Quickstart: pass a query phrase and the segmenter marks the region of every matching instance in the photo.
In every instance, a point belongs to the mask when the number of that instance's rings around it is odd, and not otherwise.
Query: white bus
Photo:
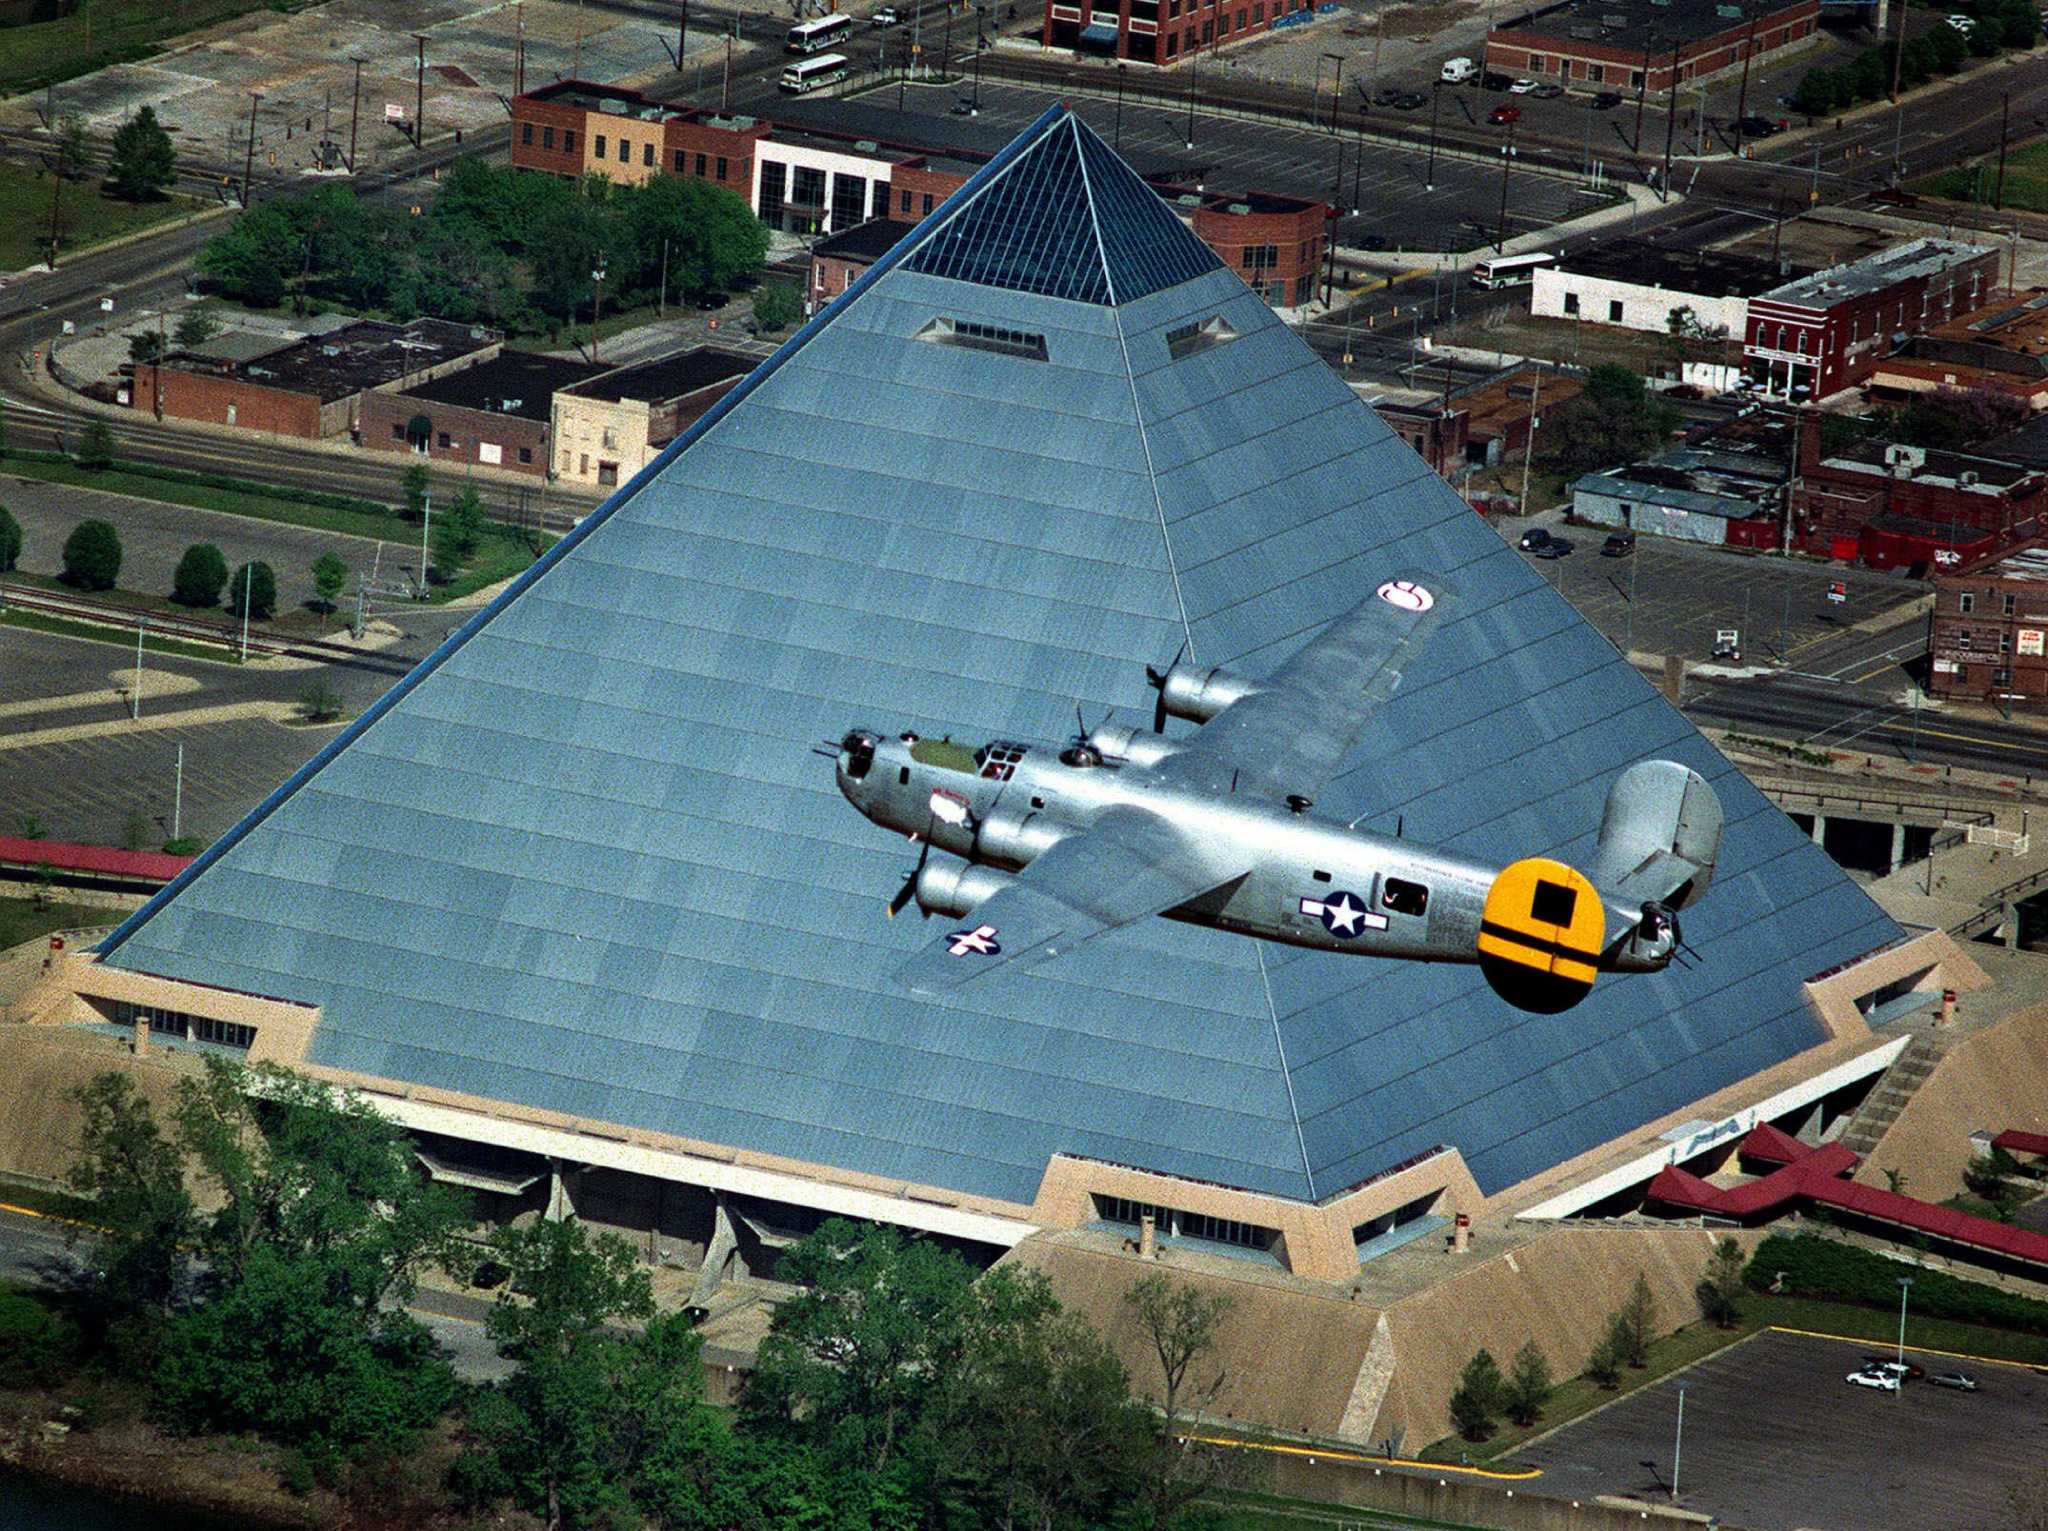
[[[853,31],[853,20],[844,13],[800,22],[792,26],[787,33],[786,51],[795,54],[815,53],[846,40]]]
[[[844,79],[850,68],[850,60],[844,55],[828,53],[805,59],[786,66],[780,81],[780,90],[798,95]]]
[[[1485,289],[1501,288],[1532,283],[1537,270],[1555,265],[1557,258],[1553,253],[1532,252],[1524,254],[1482,261],[1473,268],[1472,281],[1474,286]]]

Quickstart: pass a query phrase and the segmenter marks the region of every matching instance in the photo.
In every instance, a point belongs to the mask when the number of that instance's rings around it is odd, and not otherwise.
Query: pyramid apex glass
[[[1489,1193],[1541,1172],[1823,1041],[1801,983],[1897,939],[1901,932],[1069,113],[1050,112],[107,941],[108,965],[319,1006],[311,1063],[1028,1206],[1055,1153],[1284,1196],[1320,1200],[1439,1144],[1454,1144]],[[1498,1001],[1475,970],[1320,954],[1151,919],[1031,973],[993,976],[954,1003],[915,999],[889,980],[931,930],[882,911],[914,856],[847,807],[811,745],[858,725],[964,739],[1065,740],[1075,713],[1148,715],[1143,666],[1176,654],[1263,675],[1395,568],[1435,568],[1467,594],[1319,800],[1318,812],[1496,861],[1543,853],[1584,863],[1613,777],[1638,759],[1673,757],[1708,777],[1728,820],[1716,884],[1685,924],[1698,965],[1605,982],[1568,1014],[1532,1017]]]

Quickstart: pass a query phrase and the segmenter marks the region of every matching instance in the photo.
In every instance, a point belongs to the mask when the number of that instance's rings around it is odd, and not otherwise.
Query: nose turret
[[[840,743],[838,769],[842,782],[859,782],[865,779],[872,768],[879,743],[879,736],[864,729],[852,729],[847,732]]]

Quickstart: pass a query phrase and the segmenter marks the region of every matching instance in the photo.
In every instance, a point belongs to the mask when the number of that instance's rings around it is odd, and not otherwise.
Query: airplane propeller
[[[931,840],[928,833],[922,840],[919,858],[903,884],[889,901],[887,907],[888,917],[893,918],[905,909],[914,898],[918,884],[927,863],[931,847]]]
[[[1148,664],[1145,668],[1146,681],[1157,693],[1154,710],[1152,730],[1155,734],[1163,734],[1168,714],[1164,689],[1169,675],[1185,655],[1187,646],[1184,642],[1164,672]]]

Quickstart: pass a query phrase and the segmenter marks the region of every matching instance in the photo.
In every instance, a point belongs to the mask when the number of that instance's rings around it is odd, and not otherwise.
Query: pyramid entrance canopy
[[[1800,983],[1898,937],[1896,928],[1398,439],[1075,117],[1045,116],[696,426],[108,940],[108,964],[321,1006],[312,1062],[969,1193],[1026,1203],[1059,1151],[1301,1200],[1326,1197],[1436,1144],[1454,1144],[1491,1193],[1821,1041]],[[1150,704],[1141,668],[1177,652],[1261,673],[1395,568],[1438,568],[1468,597],[1324,796],[1317,811],[1502,861],[1536,852],[1585,860],[1614,774],[1648,755],[1681,759],[1714,783],[1729,819],[1718,883],[1686,922],[1698,967],[1605,981],[1574,1011],[1535,1017],[1502,1005],[1476,971],[1307,953],[1153,919],[1036,971],[993,976],[953,1004],[915,1000],[887,978],[931,931],[882,912],[912,853],[849,809],[811,745],[855,725],[966,738],[1064,739],[1076,707],[1136,722]]]

